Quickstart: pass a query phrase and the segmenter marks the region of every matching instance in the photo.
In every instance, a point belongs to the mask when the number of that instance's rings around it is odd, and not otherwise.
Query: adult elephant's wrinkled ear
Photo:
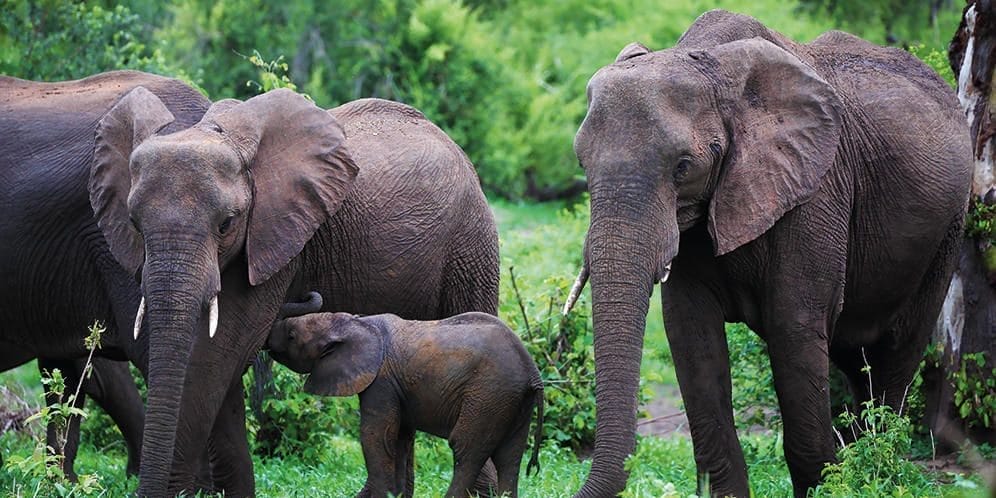
[[[94,154],[88,185],[91,205],[98,223],[113,255],[130,275],[134,275],[144,260],[144,243],[141,235],[131,223],[127,205],[127,199],[131,188],[130,157],[133,150],[146,139],[173,121],[174,117],[159,98],[143,87],[136,87],[119,100],[99,122],[96,130]]]
[[[731,85],[719,89],[732,139],[710,204],[709,225],[717,255],[725,254],[758,237],[770,228],[788,211],[812,198],[835,159],[841,130],[840,101],[834,89],[811,68],[794,55],[760,37],[720,45],[693,58],[699,63],[718,64],[719,71]]]
[[[632,58],[650,53],[650,49],[638,42],[632,42],[622,49],[615,60],[616,63],[624,61]]]
[[[254,186],[254,204],[250,214],[246,244],[250,283],[257,286],[278,271],[300,252],[319,226],[338,209],[352,185],[358,170],[346,149],[344,130],[331,115],[292,90],[278,89],[231,106],[222,112],[209,113],[208,120],[229,137],[250,170]]]
[[[327,336],[331,341],[320,358],[316,361],[304,386],[305,391],[313,394],[331,396],[350,396],[362,392],[375,380],[385,357],[383,333],[376,327],[346,313],[335,313]]]

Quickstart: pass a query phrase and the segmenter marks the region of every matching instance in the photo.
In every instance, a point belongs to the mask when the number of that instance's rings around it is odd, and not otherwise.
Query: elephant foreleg
[[[253,496],[255,489],[253,471],[245,422],[245,395],[241,377],[237,376],[227,392],[221,408],[216,418],[209,441],[212,479],[217,490],[224,490],[224,495],[233,497]]]
[[[694,454],[701,484],[705,479],[713,496],[749,496],[746,465],[736,432],[733,416],[729,356],[721,307],[711,292],[699,281],[691,268],[684,267],[676,260],[670,281],[661,288],[666,331],[683,400],[689,421],[693,442]]]

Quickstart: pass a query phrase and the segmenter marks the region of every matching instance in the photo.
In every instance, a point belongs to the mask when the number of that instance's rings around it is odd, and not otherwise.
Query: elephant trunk
[[[203,277],[218,273],[207,271],[210,264],[205,245],[189,241],[161,240],[146,236],[147,261],[144,270],[143,284],[146,301],[145,324],[143,328],[148,335],[149,353],[147,406],[141,458],[139,496],[164,496],[177,490],[169,488],[175,458],[183,459],[183,448],[177,445],[177,428],[186,377],[194,341],[193,331],[201,330],[198,326],[208,315],[207,305],[217,293],[219,280]],[[192,488],[192,480],[188,483],[178,483],[181,490]]]
[[[666,217],[658,204],[636,195],[624,200],[617,198],[602,200],[592,188],[592,219],[586,246],[586,258],[590,275],[594,329],[597,422],[593,462],[588,478],[576,497],[593,497],[614,496],[625,488],[627,476],[624,466],[625,459],[635,450],[637,399],[644,334],[651,293],[656,282],[666,276],[666,268],[677,249],[677,225],[674,217]]]

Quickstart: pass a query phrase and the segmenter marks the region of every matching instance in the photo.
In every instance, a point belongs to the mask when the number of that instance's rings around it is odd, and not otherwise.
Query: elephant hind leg
[[[498,481],[497,494],[501,496],[517,497],[518,483],[521,461],[527,445],[529,430],[529,424],[533,407],[532,403],[523,403],[525,407],[520,413],[519,418],[492,455],[498,474]]]
[[[916,291],[878,343],[866,349],[866,355],[871,368],[872,389],[876,398],[898,411],[905,408],[905,398],[928,343],[929,343],[948,290],[952,275],[956,267],[962,244],[962,217],[960,213],[950,225]]]
[[[497,235],[493,228],[487,229],[482,227],[493,226],[493,220],[480,220],[474,223],[468,223],[463,232],[453,237],[447,257],[443,276],[439,315],[443,317],[447,317],[466,312],[474,311],[497,315],[500,272]],[[490,213],[490,209],[486,205],[475,210]]]

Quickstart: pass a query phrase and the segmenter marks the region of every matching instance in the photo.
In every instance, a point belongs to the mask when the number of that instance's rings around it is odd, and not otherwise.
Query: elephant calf
[[[494,461],[498,474],[498,494],[516,496],[520,462],[526,446],[531,412],[536,405],[538,413],[533,452],[526,471],[537,466],[543,419],[543,389],[537,368],[518,337],[497,317],[475,311],[436,321],[410,321],[388,314],[360,317],[346,313],[319,313],[321,296],[313,291],[308,302],[285,304],[270,333],[268,343],[273,357],[293,370],[310,375],[304,387],[309,393],[333,396],[360,395],[362,445],[368,478],[361,496],[413,495],[413,444],[416,429],[449,439],[456,467],[446,496],[467,496],[488,457]]]

